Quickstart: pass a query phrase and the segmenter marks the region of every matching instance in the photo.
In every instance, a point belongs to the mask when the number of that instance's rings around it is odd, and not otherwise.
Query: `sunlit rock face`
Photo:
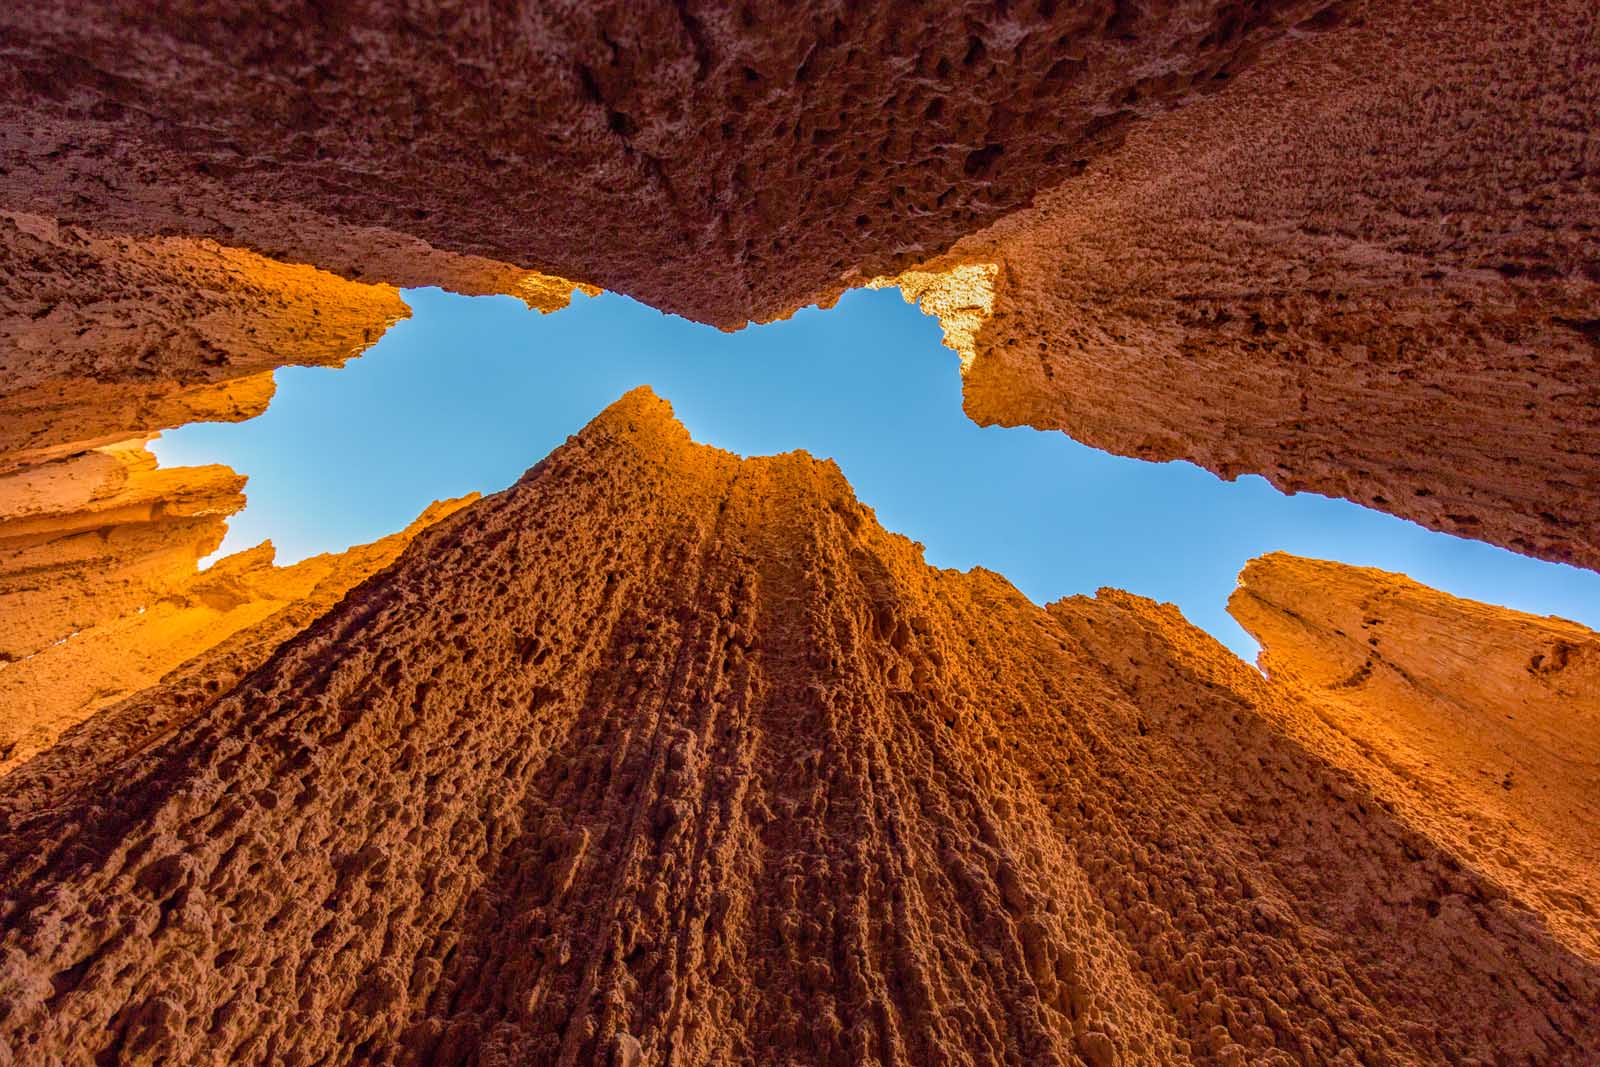
[[[172,726],[135,744],[95,717],[68,738],[100,763],[36,759],[0,781],[0,1044],[13,1062],[554,1063],[1045,1063],[1464,1062],[1584,1063],[1600,1041],[1600,970],[1385,806],[1361,780],[1284,733],[1261,695],[1271,686],[1169,611],[1120,593],[1038,609],[995,574],[929,569],[916,544],[882,530],[832,466],[799,453],[747,461],[691,442],[662,401],[635,391],[510,488],[424,530],[398,560],[231,688],[151,691]]]
[[[16,626],[38,646],[40,631],[24,624],[54,622],[46,637],[70,627],[64,635],[9,662],[0,673],[0,776],[53,745],[63,732],[100,710],[166,679],[168,673],[221,645],[245,643],[258,652],[256,663],[343,597],[349,589],[390,564],[420,530],[477,497],[435,503],[404,531],[342,552],[319,555],[290,566],[275,566],[271,542],[225,557],[203,572],[196,571],[196,555],[183,553],[180,538],[156,558],[170,566],[156,573],[144,572],[118,586],[92,583],[54,569],[28,575],[34,588],[22,591],[22,577],[0,573],[0,623],[9,637]],[[74,540],[63,533],[41,542],[25,559],[58,555]],[[155,716],[136,727],[153,735],[168,724],[169,716]],[[181,467],[170,474],[181,478],[195,472]],[[0,522],[0,546],[4,546],[5,525]]]
[[[336,366],[359,354],[409,311],[393,287],[353,283],[313,268],[279,263],[204,239],[107,237],[36,216],[0,216],[0,471],[196,421],[234,421],[260,414],[272,395],[271,371],[285,365]]]
[[[649,393],[632,393],[508,491],[343,555],[275,569],[265,546],[196,574],[242,501],[242,477],[222,466],[157,471],[143,441],[166,425],[259,413],[278,365],[342,363],[405,313],[394,286],[433,284],[560,309],[578,278],[729,329],[865,284],[894,283],[944,324],[975,420],[1063,429],[1096,446],[1337,495],[1536,555],[1599,567],[1597,14],[1591,3],[1214,2],[983,5],[313,4],[15,4],[0,9],[0,794],[0,1066],[64,1063],[1288,1063],[1590,1063],[1600,1042],[1594,824],[1596,639],[1583,629],[1454,601],[1394,577],[1271,556],[1248,569],[1234,611],[1264,642],[1263,677],[1163,606],[1111,590],[1038,609],[995,574],[938,572],[857,503],[836,468],[799,454],[746,461],[696,444]]]
[[[1351,769],[1380,796],[1414,819],[1431,835],[1538,913],[1568,942],[1600,961],[1600,748],[1600,636],[1580,625],[1449,597],[1400,575],[1273,553],[1246,566],[1229,610],[1262,644],[1261,665],[1274,682],[1304,700],[1338,739]]]
[[[243,477],[222,465],[160,469],[140,440],[97,449],[0,477],[0,663],[21,659],[88,627],[127,614],[157,600],[194,575],[197,561],[219,548],[225,534],[227,517],[244,506]]]

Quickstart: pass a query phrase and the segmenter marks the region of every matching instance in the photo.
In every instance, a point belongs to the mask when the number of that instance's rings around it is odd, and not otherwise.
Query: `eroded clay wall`
[[[1600,1039],[1589,1005],[1600,993],[1600,973],[1483,879],[1383,807],[1358,778],[1289,737],[1242,691],[1185,663],[1172,644],[1200,637],[1175,618],[1153,630],[1133,599],[1040,610],[996,574],[931,570],[911,541],[883,532],[834,467],[801,454],[745,460],[692,443],[661,400],[637,390],[509,489],[421,533],[399,562],[153,744],[62,783],[48,755],[0,780],[0,866],[21,890],[0,899],[0,1044],[32,1064],[88,1053],[132,1063],[170,1056],[192,1062],[751,1062],[1239,1063],[1358,1055],[1371,1064],[1449,1063],[1500,1056],[1579,1065]]]

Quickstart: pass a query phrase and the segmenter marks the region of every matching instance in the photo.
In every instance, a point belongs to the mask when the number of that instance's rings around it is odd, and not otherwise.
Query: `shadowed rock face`
[[[1600,567],[1600,384],[1600,197],[1594,168],[1600,28],[1590,0],[1543,0],[1513,12],[1498,3],[1382,0],[1058,4],[669,4],[293,3],[271,5],[13,4],[0,14],[0,206],[111,233],[197,235],[356,279],[512,295],[559,307],[575,277],[726,328],[777,316],[883,274],[979,270],[993,283],[979,313],[951,307],[969,363],[965,408],[978,421],[1064,430],[1092,445],[1149,459],[1188,458],[1228,477],[1257,471],[1285,489],[1324,492],[1544,558]],[[116,373],[54,398],[67,411],[145,399],[135,375]],[[261,399],[222,393],[192,400],[208,410],[246,410]]]
[[[78,222],[199,233],[340,273],[404,284],[453,283],[457,268],[419,246],[539,268],[625,292],[658,307],[729,327],[782,315],[864,277],[932,255],[1072,174],[1135,120],[1215,87],[1293,24],[1329,6],[1326,0],[1237,3],[1197,0],[1143,7],[1114,0],[965,7],[877,4],[458,3],[316,5],[299,1],[270,7],[169,4],[155,18],[145,3],[102,4],[87,12],[34,4],[7,12],[0,25],[12,72],[0,89],[7,133],[0,145],[0,199]]]
[[[47,755],[0,781],[0,1049],[12,1062],[559,1063],[1226,1063],[1306,1061],[1582,1063],[1599,1041],[1597,969],[1382,806],[1358,780],[1284,734],[1263,709],[1261,677],[1239,684],[1185,652],[1208,639],[1149,602],[1115,595],[1037,609],[996,575],[928,569],[917,545],[883,531],[832,466],[799,454],[747,460],[691,443],[660,400],[636,390],[516,484],[423,532],[394,568],[366,584],[229,692],[188,709],[169,733],[98,769],[59,776]]]
[[[1149,460],[1188,459],[1228,478],[1259,472],[1280,488],[1343,497],[1435,528],[1545,558],[1600,568],[1600,140],[1591,116],[1600,112],[1600,9],[1588,0],[1545,0],[1516,13],[1489,3],[1355,4],[1330,31],[1273,52],[1232,79],[1229,89],[1131,128],[1123,144],[1025,210],[959,243],[943,262],[985,266],[994,278],[979,331],[960,323],[952,341],[966,352],[965,409],[977,423],[1058,428],[1093,446]]]
[[[1273,553],[1247,565],[1228,609],[1262,644],[1261,665],[1275,683],[1304,700],[1344,744],[1339,760],[1441,842],[1541,914],[1570,943],[1600,961],[1600,680],[1600,635],[1577,624],[1449,597],[1397,574]]]

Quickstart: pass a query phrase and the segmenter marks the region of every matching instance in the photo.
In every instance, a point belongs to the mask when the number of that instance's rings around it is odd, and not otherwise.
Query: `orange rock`
[[[152,604],[194,575],[197,561],[217,549],[224,536],[227,516],[244,507],[243,477],[222,465],[157,470],[155,457],[136,439],[0,476],[0,662],[20,659],[88,627]]]
[[[261,413],[272,394],[271,370],[286,365],[337,366],[359,354],[409,311],[393,287],[356,284],[309,267],[286,265],[206,240],[175,238],[137,239],[101,236],[39,217],[0,215],[0,395],[6,418],[0,424],[0,470],[196,421],[241,420]]]
[[[1304,700],[1335,738],[1323,747],[1409,820],[1540,915],[1568,942],[1600,962],[1600,729],[1600,636],[1578,624],[1449,597],[1400,575],[1276,553],[1250,562],[1229,605],[1231,614],[1262,643],[1261,667],[1278,683]]]
[[[1585,1064],[1600,1044],[1600,965],[1573,952],[1484,878],[1388,810],[1360,778],[1287,735],[1260,695],[1274,688],[1167,609],[1114,593],[1039,609],[995,574],[932,570],[914,543],[883,531],[834,467],[800,453],[748,460],[692,443],[660,399],[632,392],[511,487],[421,532],[401,558],[230,688],[152,691],[170,727],[87,768],[45,752],[0,781],[0,1046],[13,1062],[554,1063],[1163,1063],[1296,1062]],[[80,753],[141,716],[137,698],[68,735]]]
[[[617,2],[496,9],[474,4],[344,5],[336,17],[303,0],[218,13],[209,5],[116,0],[64,15],[52,4],[10,4],[0,14],[9,65],[0,86],[0,207],[113,233],[201,236],[355,279],[512,295],[559,307],[577,278],[728,329],[778,317],[884,274],[932,279],[951,267],[988,273],[986,299],[954,307],[952,344],[969,358],[965,408],[979,422],[1061,429],[1094,446],[1152,459],[1187,458],[1227,477],[1257,472],[1284,489],[1327,493],[1539,557],[1600,567],[1600,388],[1593,369],[1600,338],[1600,183],[1595,172],[1600,49],[1593,0],[1542,0],[1519,8],[1444,0],[996,4],[912,19],[884,0],[836,7],[753,2],[726,11]],[[122,372],[110,384],[29,399],[29,410],[154,403]],[[68,289],[69,266],[45,262],[42,279],[21,268],[19,304],[41,309],[34,289]],[[160,318],[143,297],[113,302]],[[77,441],[100,433],[58,425]]]
[[[420,530],[478,498],[476,494],[433,504],[404,531],[342,552],[315,556],[288,567],[274,567],[271,542],[223,558],[207,570],[176,580],[130,611],[79,630],[0,669],[0,706],[8,710],[0,725],[0,776],[54,743],[62,732],[99,710],[152,685],[168,673],[246,630],[256,630],[260,659],[295,632],[290,622],[306,623],[339,600],[347,590],[390,564]],[[104,601],[97,598],[92,608],[104,608]]]
[[[992,271],[995,286],[980,328],[966,323],[964,408],[977,423],[1059,429],[1094,447],[1150,460],[1186,459],[1228,478],[1257,472],[1282,489],[1342,497],[1439,529],[1548,559],[1600,568],[1600,266],[1600,201],[1596,125],[1577,116],[1600,113],[1600,37],[1592,0],[1545,0],[1514,15],[1496,5],[1439,2],[1340,4],[1227,78],[1227,89],[1130,127],[1119,149],[1088,162],[1085,172],[925,266],[917,283],[944,268]]]

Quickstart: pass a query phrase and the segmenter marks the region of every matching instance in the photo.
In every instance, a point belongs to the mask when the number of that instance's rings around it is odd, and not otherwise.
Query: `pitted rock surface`
[[[308,267],[287,265],[203,239],[106,237],[37,217],[0,215],[0,449],[0,471],[197,421],[238,421],[261,413],[272,394],[271,371],[286,365],[337,366],[362,352],[409,311],[392,286],[360,285]]]
[[[1600,1042],[1600,970],[1390,812],[1355,778],[1287,736],[1250,699],[1172,651],[1198,632],[1131,597],[1038,609],[995,574],[929,569],[914,542],[884,532],[832,465],[798,454],[747,460],[692,443],[661,400],[635,390],[509,488],[423,531],[399,561],[163,737],[31,805],[43,787],[27,765],[0,782],[0,1047],[13,1063],[895,1063],[1584,1063]]]
[[[956,248],[940,264],[993,272],[982,328],[956,323],[967,348],[964,408],[977,423],[1056,429],[1115,453],[1159,461],[1184,458],[1228,478],[1258,472],[1280,488],[1347,498],[1438,530],[1593,569],[1600,566],[1600,134],[1600,8],[1587,0],[1543,0],[1514,14],[1495,2],[1360,3],[1315,36],[1239,72],[1229,89],[1133,128],[1118,151],[1092,161],[1083,174]]]
[[[464,269],[440,256],[478,256],[592,283],[723,327],[772,318],[864,279],[938,252],[1071,175],[1133,122],[1212,90],[1329,0],[1030,3],[961,6],[873,3],[488,3],[483,0],[430,0],[401,9],[386,3],[162,6],[129,1],[76,10],[53,4],[14,6],[0,16],[0,40],[10,67],[0,86],[0,200],[22,210],[120,230],[194,233],[361,279],[455,286]]]
[[[371,543],[308,558],[290,566],[274,566],[275,551],[270,541],[221,559],[203,572],[195,573],[193,559],[185,560],[158,587],[145,586],[143,601],[113,617],[107,611],[123,600],[102,588],[78,589],[53,606],[96,621],[78,621],[71,634],[8,664],[0,672],[0,775],[57,744],[61,734],[99,710],[160,682],[170,688],[179,674],[215,673],[211,667],[189,663],[223,644],[246,644],[259,653],[251,667],[341,599],[346,591],[391,563],[420,530],[477,498],[473,496],[435,503],[405,529]],[[109,753],[84,750],[109,747],[99,741],[72,749],[74,759],[104,760]],[[171,716],[156,714],[142,729],[154,735]],[[119,729],[122,734],[142,728],[131,724]],[[6,591],[6,605],[15,591]]]
[[[977,421],[1065,430],[1090,445],[1149,459],[1187,458],[1227,477],[1258,472],[1282,488],[1330,494],[1542,558],[1600,567],[1600,377],[1600,183],[1596,174],[1600,12],[1590,0],[1540,0],[1513,10],[1489,0],[1305,0],[964,4],[483,3],[214,5],[14,3],[0,15],[0,207],[111,233],[200,237],[359,280],[512,295],[559,307],[577,278],[728,329],[780,316],[883,275],[986,271],[994,291],[981,313],[952,308],[969,369],[965,406]],[[149,402],[142,386],[123,373],[55,398],[67,410]],[[263,398],[213,391],[188,401],[198,409],[246,411]],[[100,431],[55,427],[84,441]]]

